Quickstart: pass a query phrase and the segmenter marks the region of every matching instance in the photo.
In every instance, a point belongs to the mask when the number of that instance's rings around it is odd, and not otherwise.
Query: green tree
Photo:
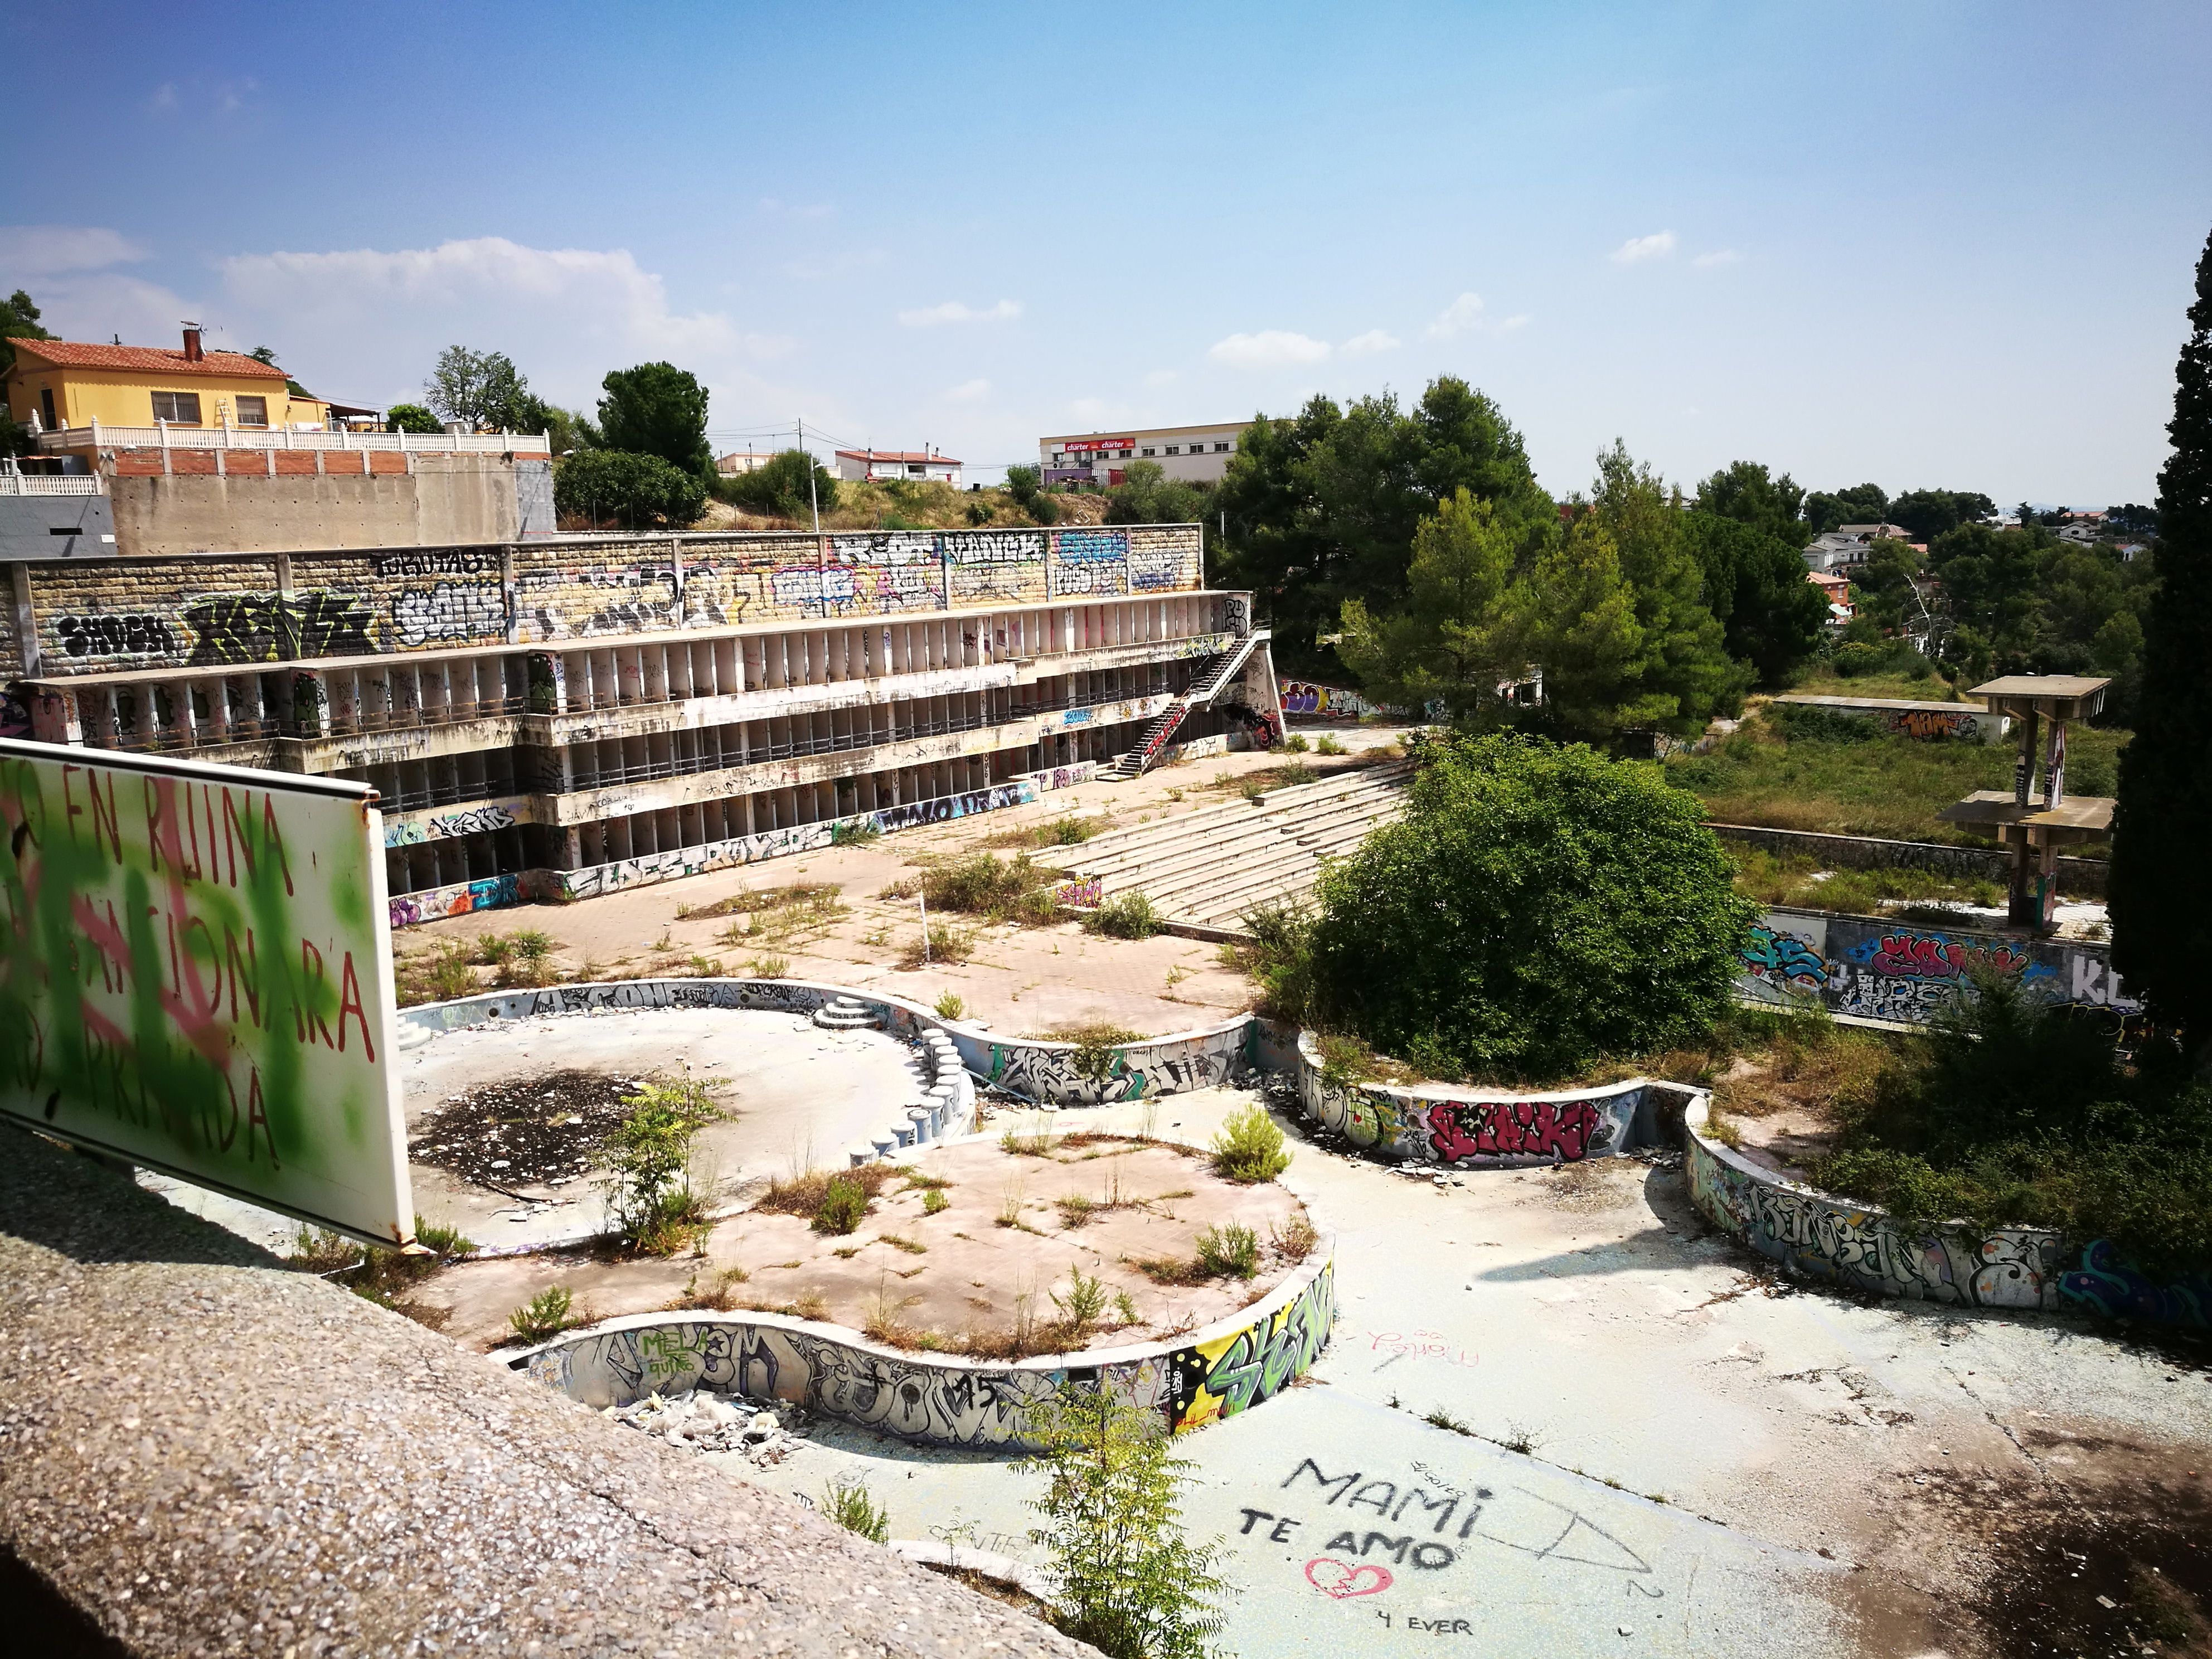
[[[657,456],[678,469],[705,477],[713,473],[713,459],[706,436],[708,394],[692,374],[661,361],[607,374],[598,411],[601,440],[607,448]]]
[[[1605,744],[1626,729],[1656,723],[1678,713],[1675,697],[1640,685],[1646,641],[1636,613],[1636,599],[1621,570],[1619,549],[1595,515],[1585,511],[1539,557],[1519,599],[1520,624],[1530,656],[1543,672],[1543,696],[1539,722],[1546,732],[1575,741]]]
[[[508,429],[520,433],[547,435],[554,456],[563,455],[579,448],[596,446],[598,434],[587,418],[580,412],[567,410],[526,391],[519,396],[509,410]]]
[[[1889,520],[1911,532],[1911,538],[1924,544],[1963,525],[1974,524],[1996,516],[1995,506],[1989,497],[1977,492],[1957,492],[1938,489],[1909,491],[1890,502]]]
[[[1696,505],[1698,510],[1750,525],[1802,548],[1809,538],[1809,527],[1800,516],[1804,493],[1788,474],[1773,475],[1764,464],[1739,460],[1708,477],[1697,489]]]
[[[674,467],[657,456],[603,449],[587,449],[571,453],[555,468],[555,502],[559,514],[584,520],[599,528],[638,530],[686,527],[696,520],[704,507],[707,489],[702,477]]]
[[[1770,687],[1785,686],[1817,649],[1828,614],[1822,592],[1808,581],[1802,554],[1790,541],[1759,527],[1708,513],[1693,511],[1684,514],[1685,538],[1704,574],[1704,594],[1723,628],[1728,652],[1752,666],[1759,684]]]
[[[441,421],[430,410],[419,404],[403,403],[392,405],[386,410],[386,428],[388,432],[413,433],[434,433],[442,430]]]
[[[1502,682],[1519,679],[1529,662],[1524,599],[1513,577],[1519,530],[1499,516],[1496,505],[1462,486],[1416,529],[1404,603],[1378,615],[1357,598],[1344,602],[1340,654],[1370,695],[1387,703],[1418,708],[1440,699],[1453,722],[1486,726],[1498,723],[1506,711],[1498,690]]]
[[[1006,468],[1006,487],[1018,507],[1037,525],[1048,526],[1058,522],[1060,514],[1058,502],[1042,488],[1042,472],[1038,467],[1016,465]]]
[[[1652,469],[1637,465],[1619,440],[1600,458],[1593,504],[1596,517],[1613,542],[1643,637],[1634,677],[1636,690],[1655,703],[1662,697],[1673,705],[1656,718],[1680,732],[1701,730],[1715,713],[1735,714],[1753,675],[1729,657],[1723,627],[1705,599],[1704,572],[1690,540],[1680,494],[1668,489]]]
[[[1431,381],[1414,409],[1402,410],[1394,394],[1364,398],[1343,407],[1316,396],[1294,418],[1257,418],[1247,430],[1207,507],[1226,518],[1226,533],[1218,568],[1222,583],[1251,588],[1274,629],[1276,660],[1291,672],[1334,678],[1344,664],[1320,636],[1336,632],[1345,601],[1357,599],[1378,612],[1401,600],[1419,523],[1462,486],[1497,506],[1531,548],[1553,521],[1553,503],[1536,484],[1522,440],[1492,401],[1455,377]]]
[[[15,349],[6,342],[11,338],[48,339],[54,337],[40,325],[41,311],[25,290],[17,289],[0,303],[0,378],[3,378],[15,363]],[[32,453],[35,443],[27,424],[17,422],[5,403],[0,403],[0,457]]]
[[[1804,497],[1802,512],[1808,530],[1814,534],[1829,532],[1845,524],[1871,524],[1887,521],[1889,497],[1879,485],[1869,483],[1833,492],[1811,492]]]
[[[1213,1571],[1219,1544],[1193,1545],[1184,1535],[1180,1495],[1189,1479],[1190,1462],[1171,1455],[1165,1425],[1156,1413],[1120,1401],[1109,1389],[1069,1386],[1030,1409],[1028,1431],[1039,1451],[1015,1467],[1046,1477],[1046,1491],[1030,1505],[1045,1521],[1029,1535],[1047,1550],[1054,1624],[1115,1659],[1206,1659],[1206,1641],[1223,1623],[1211,1607],[1224,1589]]]
[[[806,450],[791,449],[780,452],[757,470],[717,480],[716,493],[723,499],[761,513],[797,520],[809,520],[814,509],[830,513],[839,500],[837,482]],[[813,493],[810,495],[810,473]]]
[[[443,420],[465,423],[470,429],[514,429],[518,403],[527,392],[526,380],[509,357],[501,352],[477,352],[458,344],[442,350],[424,386],[425,402]]]
[[[1698,799],[1668,787],[1656,768],[1511,734],[1442,741],[1425,754],[1401,820],[1375,830],[1350,857],[1327,866],[1319,884],[1310,940],[1312,998],[1317,1018],[1439,1076],[1550,1079],[1571,1074],[1602,1054],[1635,1056],[1703,1033],[1723,1008],[1756,907],[1734,892],[1734,866],[1702,821]]]
[[[2158,502],[2160,596],[2142,624],[2145,642],[2141,702],[2135,737],[2121,754],[2109,901],[2114,934],[2114,963],[2157,1022],[2179,1030],[2188,1050],[2201,1063],[2212,1054],[2212,866],[2201,846],[2204,826],[2212,821],[2212,237],[2197,266],[2189,333],[2179,356],[2174,415],[2167,428],[2173,450],[2161,472]]]
[[[1196,522],[1207,514],[1209,489],[1189,481],[1170,479],[1159,462],[1142,459],[1131,462],[1124,471],[1124,482],[1109,489],[1106,522],[1113,524],[1158,524]]]

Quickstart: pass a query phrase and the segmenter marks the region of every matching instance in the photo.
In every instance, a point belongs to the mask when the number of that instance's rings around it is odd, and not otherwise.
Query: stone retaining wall
[[[2078,1246],[2055,1231],[2027,1227],[1978,1228],[1958,1222],[1907,1229],[1881,1208],[1826,1194],[1761,1168],[1709,1136],[1709,1103],[1701,1097],[1685,1114],[1685,1168],[1694,1206],[1712,1224],[1796,1273],[1886,1296],[1975,1307],[2072,1311],[2202,1327],[2212,1322],[2212,1277],[2161,1285],[2128,1266],[2108,1240]]]
[[[943,1021],[969,1071],[990,1084],[1047,1107],[1115,1104],[1154,1096],[1241,1083],[1255,1071],[1259,1022],[1251,1015],[1239,1015],[1211,1028],[1139,1041],[1086,1054],[1076,1043],[1006,1037],[973,1024]]]
[[[1324,1239],[1298,1268],[1257,1303],[1191,1335],[1162,1342],[994,1363],[888,1348],[843,1328],[767,1313],[711,1316],[647,1314],[614,1320],[514,1357],[510,1363],[538,1382],[596,1408],[703,1387],[763,1402],[787,1402],[812,1413],[924,1443],[1006,1452],[1028,1449],[1027,1409],[1066,1383],[1106,1387],[1129,1403],[1158,1413],[1172,1432],[1185,1431],[1261,1404],[1310,1369],[1328,1341],[1334,1316],[1334,1239]]]

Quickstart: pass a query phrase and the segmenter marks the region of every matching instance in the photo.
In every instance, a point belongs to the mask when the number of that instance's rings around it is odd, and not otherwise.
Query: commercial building
[[[119,427],[236,428],[252,431],[325,427],[328,417],[325,400],[291,392],[286,371],[246,354],[204,350],[199,328],[187,326],[179,349],[39,339],[9,339],[15,357],[6,378],[6,401],[15,421],[49,432],[101,423]]]
[[[14,688],[0,731],[97,748],[144,750],[372,782],[385,811],[389,912],[395,925],[536,898],[586,896],[828,845],[843,826],[892,830],[1015,804],[1108,770],[1126,775],[1165,757],[1272,742],[1280,723],[1267,633],[1251,628],[1249,595],[1203,590],[1196,525],[976,532],[593,537],[398,549],[25,562],[7,567],[15,603],[0,606],[0,677]],[[191,826],[186,857],[211,856],[221,824]]]
[[[733,452],[719,456],[716,464],[718,472],[725,476],[738,476],[761,470],[775,459],[775,452]]]
[[[1110,487],[1121,482],[1127,462],[1135,459],[1154,460],[1169,477],[1202,483],[1217,483],[1225,473],[1229,457],[1237,451],[1250,422],[1156,428],[1129,428],[1048,437],[1039,440],[1040,462],[1047,484],[1070,483]]]
[[[836,476],[840,479],[858,482],[940,482],[957,487],[962,481],[963,463],[930,448],[921,452],[900,452],[842,449],[835,452]]]

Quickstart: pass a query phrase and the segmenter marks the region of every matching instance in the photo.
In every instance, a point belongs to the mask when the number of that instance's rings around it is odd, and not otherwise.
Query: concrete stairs
[[[816,1009],[811,1017],[811,1023],[823,1029],[836,1030],[872,1029],[881,1026],[882,1019],[865,1004],[850,996],[840,996]]]
[[[1310,894],[1326,860],[1349,854],[1372,829],[1399,816],[1413,772],[1412,763],[1401,761],[1270,792],[1255,802],[1237,799],[1103,836],[1084,845],[1072,867],[1079,875],[1099,877],[1103,897],[1142,890],[1172,926],[1206,936],[1238,936],[1243,914],[1255,905],[1299,902]]]
[[[1207,705],[1243,668],[1258,642],[1269,635],[1260,629],[1240,639],[1230,650],[1217,653],[1199,666],[1188,689],[1145,727],[1136,745],[1094,774],[1100,780],[1118,781],[1140,776],[1149,768],[1191,709]]]

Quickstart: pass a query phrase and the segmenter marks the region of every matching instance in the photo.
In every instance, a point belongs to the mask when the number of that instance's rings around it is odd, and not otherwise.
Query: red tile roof
[[[943,455],[927,453],[851,450],[839,450],[835,453],[842,458],[890,463],[908,464],[919,463],[960,467],[962,462]]]
[[[286,371],[244,354],[208,350],[199,361],[187,360],[181,349],[161,349],[43,339],[9,339],[20,356],[27,353],[58,366],[98,370],[148,373],[166,375],[208,375],[231,378],[258,378],[283,382],[288,378]]]

